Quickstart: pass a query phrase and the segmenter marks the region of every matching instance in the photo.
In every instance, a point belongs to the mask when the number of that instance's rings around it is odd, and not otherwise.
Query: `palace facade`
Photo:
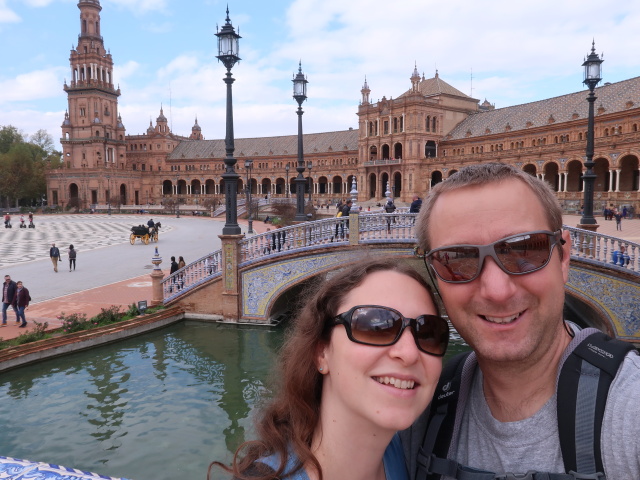
[[[304,143],[305,173],[315,203],[332,203],[349,194],[354,178],[358,186],[358,202],[379,201],[389,195],[408,203],[415,194],[419,196],[466,164],[490,161],[508,162],[550,183],[567,210],[577,210],[581,206],[588,109],[587,90],[530,103],[497,109],[487,101],[471,98],[444,81],[436,71],[434,78],[426,78],[414,68],[406,90],[400,88],[400,95],[372,102],[370,84],[365,80],[358,109],[358,129],[304,135]],[[89,207],[93,205],[169,205],[211,206],[223,201],[225,140],[205,140],[196,118],[189,136],[175,135],[162,111],[144,135],[127,135],[118,110],[119,89],[113,86],[113,57],[106,51],[100,31],[100,0],[80,0],[80,33],[77,47],[70,52],[71,83],[63,85],[68,97],[68,108],[62,126],[63,167],[47,174],[47,196],[50,205]],[[596,88],[594,212],[599,213],[605,204],[632,205],[640,212],[640,76]],[[294,192],[297,160],[297,135],[235,139],[236,170],[240,175],[237,192],[244,192],[248,183],[253,194],[285,197]],[[250,172],[244,167],[252,160]]]

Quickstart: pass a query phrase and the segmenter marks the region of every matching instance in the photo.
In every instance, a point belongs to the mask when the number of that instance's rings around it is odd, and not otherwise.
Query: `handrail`
[[[239,267],[243,267],[262,260],[298,252],[317,250],[332,246],[343,246],[357,244],[397,243],[416,244],[416,230],[415,226],[417,214],[401,213],[361,213],[352,215],[348,218],[336,217],[303,223],[283,228],[275,228],[268,232],[247,237],[238,242],[240,256]],[[637,258],[640,253],[640,244],[614,237],[564,225],[563,229],[570,232],[571,240],[571,258],[583,260],[609,268],[629,272],[640,275],[640,263]],[[167,301],[177,297],[183,292],[222,275],[222,250],[217,250],[180,269],[163,280],[163,299]],[[357,239],[350,239],[349,221],[357,221],[359,230]]]

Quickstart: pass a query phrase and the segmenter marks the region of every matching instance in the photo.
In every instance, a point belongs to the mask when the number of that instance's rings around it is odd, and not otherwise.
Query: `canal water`
[[[62,465],[100,474],[137,480],[190,480],[205,479],[208,465],[213,460],[229,462],[236,447],[252,434],[252,416],[268,389],[272,365],[283,338],[285,328],[253,327],[186,322],[152,333],[3,373],[0,377],[0,455]],[[465,349],[461,342],[455,340],[448,355]],[[212,478],[228,478],[219,471]]]

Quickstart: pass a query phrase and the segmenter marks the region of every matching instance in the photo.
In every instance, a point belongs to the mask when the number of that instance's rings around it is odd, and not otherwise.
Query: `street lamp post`
[[[176,186],[175,184],[176,192],[176,204],[175,202],[176,208],[176,218],[180,218],[179,213],[179,182],[179,177],[180,176],[176,175]]]
[[[298,158],[296,170],[298,174],[295,180],[296,186],[296,195],[297,205],[295,221],[307,221],[304,211],[304,187],[306,182],[303,175],[305,169],[303,149],[302,122],[303,111],[301,105],[307,98],[306,90],[308,82],[302,72],[300,62],[298,72],[293,79],[293,97],[299,105],[297,110],[298,120]]]
[[[286,183],[285,188],[286,198],[289,198],[289,173],[290,167],[288,163],[286,166],[285,164],[286,178]]]
[[[247,174],[246,196],[246,200],[248,216],[248,234],[253,234],[254,232],[252,226],[253,220],[252,216],[251,199],[251,172],[253,160],[249,159],[245,159],[245,167]]]
[[[311,174],[312,166],[312,161],[309,161],[307,164],[307,168],[309,172],[309,202],[310,204],[312,200],[312,196],[313,182]]]
[[[227,87],[226,116],[226,129],[225,144],[226,156],[224,160],[226,168],[225,173],[220,176],[224,179],[226,210],[226,222],[222,231],[222,235],[241,235],[241,229],[237,222],[237,184],[239,175],[234,168],[237,160],[233,156],[235,148],[234,143],[233,120],[232,87],[234,80],[231,73],[232,67],[241,60],[238,55],[240,35],[236,33],[229,17],[229,11],[227,6],[226,24],[215,34],[218,38],[218,60],[222,61],[227,70],[225,81]]]
[[[583,215],[580,221],[581,225],[591,226],[594,231],[598,226],[593,214],[594,181],[597,176],[593,171],[595,163],[593,162],[594,150],[594,103],[597,97],[595,96],[594,89],[601,80],[601,65],[603,61],[595,51],[595,42],[593,42],[591,52],[583,63],[584,71],[584,78],[583,82],[589,89],[589,94],[587,98],[589,105],[586,156],[584,165],[587,169],[583,176],[584,188],[584,200]]]
[[[111,215],[111,210],[110,199],[109,197],[111,196],[110,185],[110,175],[108,175],[106,176],[108,184],[107,193],[107,197],[108,211],[108,215]]]

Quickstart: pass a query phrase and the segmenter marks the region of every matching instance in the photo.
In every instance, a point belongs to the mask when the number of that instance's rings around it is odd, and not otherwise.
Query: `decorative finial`
[[[230,24],[229,10],[228,5],[227,3],[226,14],[226,24],[230,25],[231,23]]]

